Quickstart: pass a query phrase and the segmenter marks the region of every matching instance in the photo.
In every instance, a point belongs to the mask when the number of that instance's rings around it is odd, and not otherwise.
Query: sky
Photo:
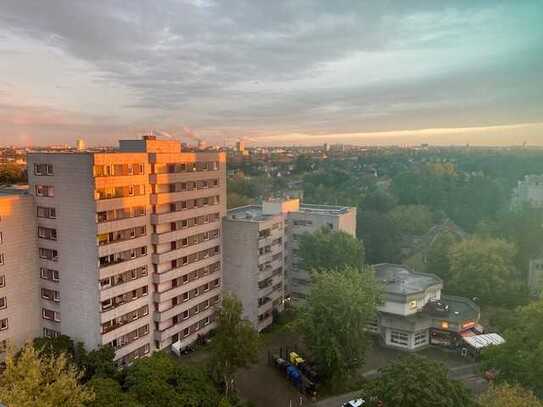
[[[0,5],[0,144],[33,145],[72,143],[81,137],[90,145],[114,145],[119,138],[136,137],[155,128],[181,137],[186,126],[213,144],[230,144],[240,137],[246,137],[249,145],[271,145],[339,143],[368,144],[462,144],[501,145],[522,144],[543,145],[543,0],[480,1],[393,0],[353,1],[261,0],[129,0],[1,0]]]

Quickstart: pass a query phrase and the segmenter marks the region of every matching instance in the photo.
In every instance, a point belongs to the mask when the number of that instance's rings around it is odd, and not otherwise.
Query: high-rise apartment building
[[[224,284],[225,290],[234,293],[240,300],[243,306],[244,317],[253,323],[254,327],[260,331],[272,324],[274,311],[281,312],[284,306],[284,264],[285,248],[284,219],[282,215],[263,215],[261,206],[252,205],[230,210],[223,220],[224,250]]]
[[[84,342],[88,348],[109,344],[116,348],[116,358],[121,365],[157,349],[163,349],[178,341],[188,344],[214,327],[214,305],[220,301],[222,274],[221,218],[225,213],[225,155],[221,152],[182,152],[180,142],[146,136],[141,140],[121,140],[119,151],[103,153],[29,153],[28,160],[30,191],[34,198],[35,240],[38,263],[35,273],[39,281],[41,327],[45,335],[65,334]]]

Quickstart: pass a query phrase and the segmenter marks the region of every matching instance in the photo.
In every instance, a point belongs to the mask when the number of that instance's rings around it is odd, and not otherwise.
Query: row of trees
[[[150,357],[137,360],[128,368],[119,371],[114,362],[114,350],[110,347],[102,347],[95,351],[87,352],[82,345],[65,336],[36,339],[33,344],[28,344],[17,354],[10,352],[7,357],[5,372],[0,377],[0,401],[11,407],[103,407],[164,407],[175,406],[198,407],[233,407],[242,405],[233,388],[235,371],[256,361],[260,344],[260,338],[249,322],[241,319],[241,305],[236,298],[226,295],[223,300],[221,307],[217,314],[217,331],[212,344],[208,363],[180,363],[177,359],[163,352],[156,352]]]

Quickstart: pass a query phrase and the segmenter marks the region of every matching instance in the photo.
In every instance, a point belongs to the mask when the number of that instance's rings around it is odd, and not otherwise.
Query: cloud
[[[40,107],[110,118],[126,127],[143,124],[164,127],[188,125],[219,139],[226,134],[324,134],[436,127],[461,127],[535,121],[543,114],[543,83],[538,76],[543,69],[543,8],[538,0],[522,2],[462,1],[446,2],[406,0],[401,2],[353,0],[349,2],[265,0],[209,1],[107,1],[59,0],[54,2],[7,0],[0,2],[0,52],[11,52],[12,69],[6,73],[14,76],[19,65],[50,66],[43,77],[31,72],[15,81],[15,91],[31,92]],[[56,86],[48,85],[47,76],[55,75]],[[45,52],[34,51],[44,46]]]

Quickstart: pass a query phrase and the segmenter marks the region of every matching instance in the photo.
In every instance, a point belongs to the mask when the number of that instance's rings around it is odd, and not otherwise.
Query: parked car
[[[362,406],[366,403],[365,400],[361,399],[356,399],[349,401],[346,403],[342,404],[342,407],[358,407]]]

